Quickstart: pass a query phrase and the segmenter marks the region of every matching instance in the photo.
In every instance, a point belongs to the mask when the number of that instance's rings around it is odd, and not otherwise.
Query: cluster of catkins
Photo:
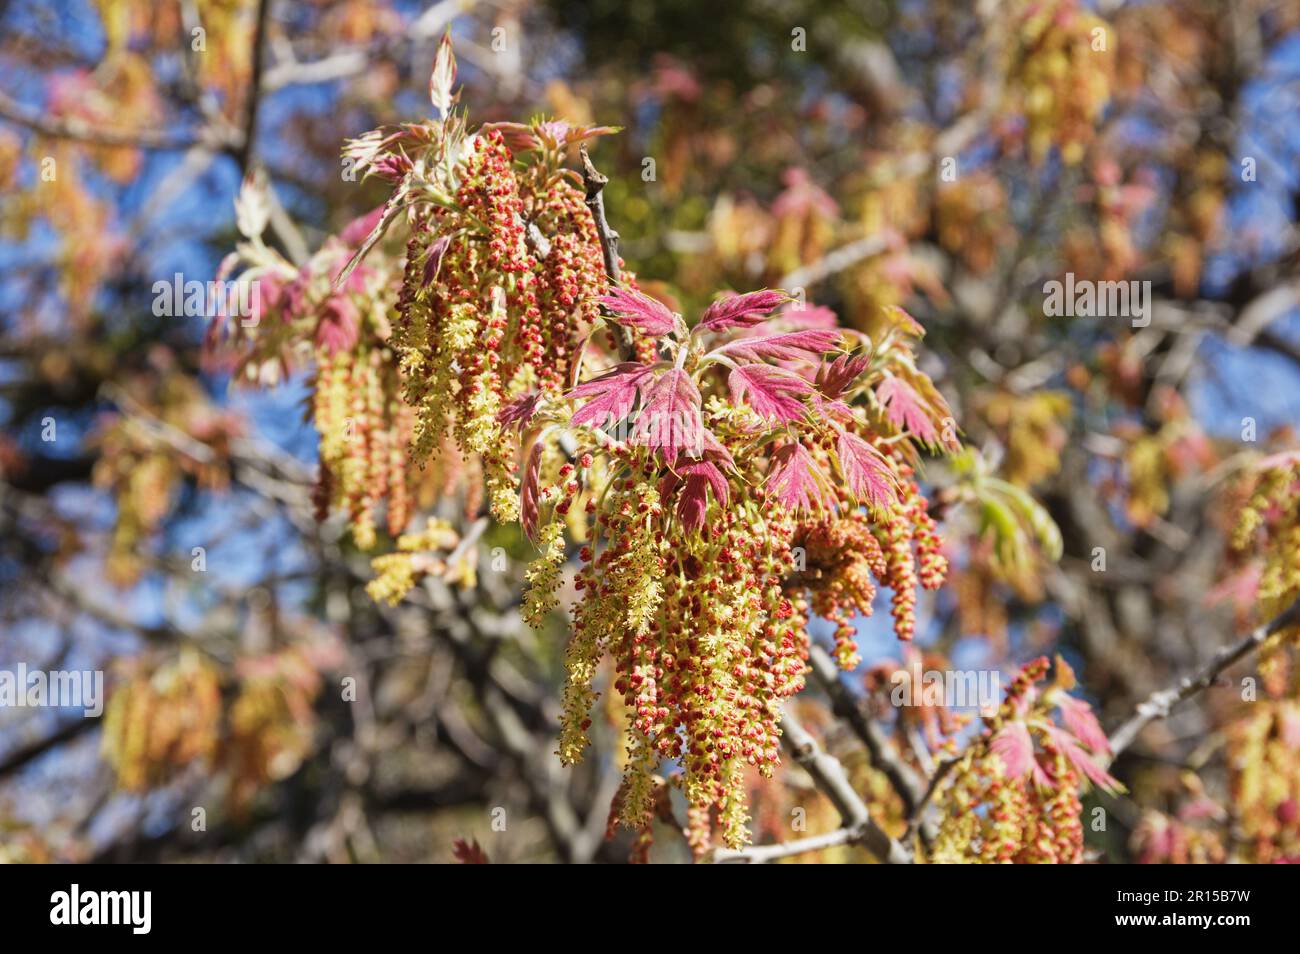
[[[599,300],[608,317],[654,345],[651,359],[597,368],[561,397],[527,394],[503,409],[502,418],[533,438],[521,482],[520,519],[543,553],[530,570],[524,617],[538,626],[553,607],[565,560],[564,519],[573,507],[584,507],[592,520],[591,540],[580,549],[559,754],[568,763],[582,758],[604,657],[614,662],[611,688],[628,711],[626,772],[619,803],[623,822],[644,831],[654,816],[656,770],[667,760],[681,764],[681,785],[695,815],[716,811],[726,845],[748,840],[745,774],[752,767],[767,776],[779,762],[781,703],[803,686],[811,614],[836,621],[836,655],[846,669],[858,665],[852,620],[871,613],[878,584],[892,588],[895,631],[905,640],[914,634],[916,589],[941,585],[947,564],[910,462],[917,445],[942,444],[937,423],[949,419],[941,398],[917,387],[910,342],[919,329],[904,315],[873,351],[842,351],[858,341],[827,320],[827,310],[795,308],[783,293],[768,290],[720,298],[691,326],[660,302],[629,288],[615,288]]]
[[[662,788],[659,766],[676,760],[693,819],[718,816],[727,845],[748,840],[744,774],[752,767],[767,775],[778,761],[780,704],[802,687],[812,613],[834,620],[840,664],[857,665],[851,620],[872,610],[877,585],[891,587],[896,632],[905,640],[914,634],[916,587],[938,587],[947,571],[939,539],[913,472],[921,449],[957,449],[956,430],[943,399],[913,360],[920,326],[892,307],[874,341],[840,328],[833,314],[769,290],[719,297],[693,326],[626,278],[610,281],[602,238],[575,173],[563,168],[570,145],[613,130],[547,122],[470,128],[453,106],[454,61],[444,40],[430,82],[438,119],[367,134],[346,147],[357,171],[390,181],[393,194],[371,219],[325,248],[302,273],[288,268],[258,237],[265,222],[252,195],[242,203],[244,274],[285,283],[261,327],[232,332],[254,340],[248,373],[263,377],[268,362],[302,345],[317,361],[316,416],[322,440],[322,503],[348,511],[356,540],[366,546],[381,498],[394,535],[405,525],[413,495],[406,481],[449,443],[480,472],[496,519],[518,520],[541,553],[529,569],[522,615],[539,627],[555,608],[572,556],[564,531],[576,521],[591,530],[578,556],[559,755],[567,763],[582,758],[595,698],[610,691],[626,708],[626,775],[618,801],[621,819],[646,833]],[[397,600],[435,557],[406,556],[441,546],[439,526],[399,538],[399,554],[377,566],[376,597]],[[383,238],[399,219],[405,225],[400,262]]]
[[[499,415],[507,401],[530,390],[557,395],[567,384],[573,361],[595,317],[595,297],[604,286],[603,260],[594,224],[581,193],[565,173],[552,172],[544,162],[518,173],[501,132],[486,129],[465,143],[466,154],[452,201],[414,212],[393,339],[405,384],[405,401],[417,412],[412,452],[416,462],[426,459],[449,429],[463,453],[482,460],[493,514],[500,520],[516,520],[514,447],[503,436]]]
[[[1050,666],[1045,656],[1025,664],[1011,684],[997,713],[987,719],[983,733],[968,746],[953,767],[937,800],[944,818],[928,858],[936,863],[1079,863],[1084,858],[1079,787],[1090,782],[1110,792],[1122,790],[1098,760],[1109,758],[1109,743],[1087,703],[1067,693],[1076,684],[1070,668],[1058,657],[1054,684],[1040,688]],[[1054,720],[1053,710],[1060,716],[1061,725]]]
[[[1076,0],[1021,0],[1013,5],[1009,47],[1007,51],[1007,92],[1015,101],[1011,108],[1024,116],[1030,155],[1040,162],[1054,144],[1059,148],[1062,160],[1073,165],[1081,160],[1093,139],[1097,122],[1109,100],[1115,65],[1109,46],[1115,39],[1106,23],[1092,14]]]
[[[272,654],[243,660],[226,706],[221,671],[191,649],[160,665],[134,673],[112,693],[105,715],[101,749],[121,788],[137,792],[166,785],[191,766],[223,769],[229,781],[232,805],[242,808],[263,784],[291,775],[310,751],[315,726],[314,701],[321,687],[321,676],[310,653],[293,648]]]
[[[99,450],[92,477],[96,486],[111,491],[117,507],[106,563],[107,576],[114,585],[128,587],[137,583],[146,562],[142,555],[142,542],[154,533],[171,508],[185,477],[190,477],[203,489],[223,489],[229,481],[229,447],[242,430],[237,417],[213,405],[193,378],[174,372],[170,357],[159,353],[155,362],[161,373],[150,389],[130,385],[122,392],[139,413],[108,416],[92,437]],[[182,444],[173,439],[175,433],[190,438]]]
[[[1249,476],[1248,496],[1239,513],[1232,537],[1233,549],[1239,553],[1259,560],[1262,567],[1255,596],[1261,618],[1268,619],[1278,615],[1300,596],[1300,452],[1291,451],[1274,455],[1259,462]]]
[[[1240,847],[1247,859],[1255,863],[1300,862],[1300,744],[1300,704],[1294,699],[1262,699],[1251,704],[1243,716],[1228,728],[1227,737],[1229,780]]]
[[[1293,660],[1300,624],[1279,628],[1259,647],[1258,670],[1265,697],[1251,702],[1226,731],[1226,750],[1239,849],[1247,859],[1257,863],[1300,861],[1300,704],[1295,700],[1299,684]],[[1260,460],[1244,478],[1244,503],[1239,510],[1231,544],[1238,555],[1255,561],[1259,568],[1254,600],[1261,620],[1277,619],[1300,599],[1300,453],[1291,451]]]
[[[267,218],[241,213],[239,222],[246,239],[223,266],[223,275],[242,265],[238,280],[256,288],[250,315],[219,315],[209,329],[209,351],[234,357],[235,380],[246,384],[274,385],[299,368],[315,365],[308,413],[320,436],[320,464],[314,504],[322,521],[332,510],[345,513],[355,543],[364,550],[376,546],[380,527],[395,537],[406,527],[427,476],[412,465],[408,451],[416,416],[403,398],[403,382],[391,341],[392,266],[380,259],[352,270],[336,288],[333,280],[379,220],[382,209],[351,223],[338,237],[330,239],[302,268],[295,268],[262,241]],[[242,213],[261,199],[256,183],[251,181],[241,193]]]

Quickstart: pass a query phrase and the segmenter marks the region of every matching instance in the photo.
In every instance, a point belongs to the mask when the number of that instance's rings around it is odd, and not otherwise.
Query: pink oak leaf
[[[543,442],[539,440],[532,445],[525,467],[520,487],[520,520],[522,528],[529,539],[536,543],[537,535],[537,528],[540,512],[540,472],[543,450]]]
[[[1058,702],[1058,708],[1067,730],[1094,753],[1110,753],[1109,741],[1087,701],[1061,693]]]
[[[879,451],[857,435],[843,430],[837,439],[836,456],[848,487],[856,499],[874,508],[884,508],[895,502],[897,495],[894,475],[886,459]]]
[[[497,419],[500,424],[507,428],[513,427],[521,433],[526,429],[542,399],[542,392],[534,392],[516,398],[498,412]]]
[[[440,236],[429,246],[423,274],[423,278],[426,285],[430,285],[435,282],[440,271],[441,265],[450,244],[450,236]]]
[[[908,430],[927,444],[936,444],[938,434],[920,396],[907,382],[896,376],[888,376],[876,388],[876,397],[886,409],[888,419],[896,426]]]
[[[922,337],[926,334],[924,327],[906,311],[899,306],[894,305],[885,308],[885,316],[888,321],[908,334],[918,337]]]
[[[762,290],[743,294],[732,295],[713,302],[704,312],[697,327],[710,331],[716,331],[732,327],[754,325],[766,319],[774,309],[788,298],[784,293],[771,290]]]
[[[725,446],[721,444],[707,427],[703,427],[701,435],[703,452],[706,459],[711,457],[719,461],[727,467],[734,470],[736,466],[732,456]]]
[[[1022,778],[1034,769],[1034,750],[1032,740],[1026,724],[1020,721],[1010,721],[994,735],[989,744],[989,750],[1002,761],[1008,778]]]
[[[818,392],[814,392],[810,398],[814,411],[828,418],[832,418],[847,423],[853,419],[853,412],[849,405],[837,400],[828,400]]]
[[[828,506],[827,479],[825,474],[807,449],[801,444],[794,442],[783,445],[774,452],[765,487],[786,509],[811,509]]]
[[[763,364],[751,364],[737,367],[729,374],[728,383],[732,397],[737,401],[745,401],[759,416],[769,420],[788,422],[796,421],[804,415],[807,406],[798,398],[813,391],[808,382],[787,370]]]
[[[839,331],[827,329],[815,330],[806,330],[759,337],[742,338],[719,347],[712,353],[750,361],[771,360],[809,360],[835,348],[841,336]]]
[[[615,321],[652,337],[661,336],[672,331],[676,325],[675,315],[663,303],[634,289],[617,287],[608,294],[600,297],[597,301],[607,309]]]
[[[1125,787],[1097,763],[1089,753],[1081,747],[1073,735],[1056,726],[1050,726],[1047,730],[1053,741],[1075,768],[1094,784],[1111,794],[1123,792]]]
[[[336,294],[331,296],[322,307],[316,331],[316,343],[332,355],[342,351],[351,350],[357,342],[359,333],[359,312],[349,296]]]
[[[689,375],[683,369],[673,368],[661,375],[645,394],[643,407],[637,418],[630,443],[656,449],[667,461],[675,461],[683,451],[697,457],[702,454],[704,441],[701,414],[701,395]]]
[[[429,82],[429,92],[431,103],[443,119],[448,116],[456,99],[453,90],[457,76],[457,65],[452,49],[450,30],[447,30],[439,44]]]
[[[843,354],[822,366],[820,376],[820,387],[823,394],[832,399],[836,398],[865,371],[870,363],[871,355],[865,352],[857,355]]]
[[[499,132],[512,152],[517,153],[524,151],[540,149],[544,146],[554,150],[579,143],[597,136],[613,134],[620,131],[622,127],[573,125],[563,120],[552,120],[528,124],[513,122],[497,122],[484,124],[484,128]]]
[[[631,412],[640,394],[648,387],[654,373],[652,368],[633,362],[626,362],[618,365],[606,372],[579,385],[565,396],[571,399],[590,399],[575,412],[571,420],[572,426],[593,425],[599,427],[610,426],[626,418]]]
[[[683,477],[685,482],[677,500],[676,513],[684,528],[689,531],[697,530],[704,526],[707,509],[707,493],[710,488],[721,507],[726,507],[729,501],[729,494],[727,482],[721,471],[711,462],[706,460],[688,460],[677,466],[678,476],[666,477],[664,483],[668,489]],[[661,493],[667,488],[661,486]]]

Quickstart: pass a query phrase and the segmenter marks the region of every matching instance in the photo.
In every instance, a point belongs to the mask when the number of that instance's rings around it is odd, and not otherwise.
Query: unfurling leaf
[[[1078,743],[1071,734],[1053,725],[1047,730],[1055,744],[1059,746],[1063,753],[1073,766],[1094,784],[1110,794],[1117,794],[1126,791],[1125,787],[1096,762]]]
[[[864,372],[870,363],[871,356],[868,352],[856,355],[843,354],[837,357],[824,367],[821,374],[820,387],[824,395],[828,398],[835,399]]]
[[[711,354],[752,361],[770,360],[809,360],[835,348],[838,344],[841,336],[837,330],[806,330],[774,335],[740,339],[717,348]]]
[[[259,168],[255,168],[244,179],[235,202],[236,214],[236,224],[239,232],[250,240],[257,239],[266,229],[270,216],[270,198],[265,173]]]
[[[431,102],[441,119],[447,119],[456,98],[453,88],[457,77],[457,67],[452,47],[450,30],[448,30],[440,41],[430,78],[429,89]]]
[[[771,468],[764,487],[786,508],[810,510],[829,505],[829,495],[827,489],[827,477],[809,451],[801,444],[794,442],[783,445],[773,453]]]
[[[734,400],[747,402],[760,417],[786,423],[796,421],[804,415],[806,406],[798,397],[812,392],[813,388],[806,380],[785,369],[763,364],[749,364],[734,368],[728,379],[729,388]]]
[[[889,507],[897,498],[894,475],[883,455],[863,439],[848,431],[844,431],[839,434],[836,446],[836,457],[849,489],[857,500],[877,509]]]
[[[607,310],[616,322],[635,329],[648,336],[657,337],[671,332],[676,327],[676,316],[663,303],[634,289],[619,287],[597,300]]]
[[[775,308],[789,299],[784,293],[771,290],[762,290],[744,294],[732,295],[716,301],[708,307],[702,316],[698,327],[704,330],[716,331],[731,327],[753,325],[765,320]]]
[[[526,429],[543,397],[542,392],[534,392],[522,396],[510,402],[498,413],[497,420],[504,427],[508,428],[512,427],[522,433]]]
[[[591,398],[571,417],[572,426],[593,425],[599,427],[610,426],[626,418],[631,412],[640,393],[649,386],[654,374],[651,368],[634,362],[627,362],[579,385],[565,396],[571,399]]]
[[[1008,778],[1021,778],[1030,773],[1034,765],[1034,750],[1032,740],[1025,723],[1018,721],[1010,721],[995,734],[989,744],[990,751],[1002,761]]]
[[[540,471],[544,444],[539,440],[533,444],[528,457],[520,487],[520,521],[522,527],[529,540],[537,543],[537,528],[540,512]]]
[[[666,460],[673,461],[683,452],[699,457],[703,450],[703,426],[701,416],[701,395],[688,374],[683,370],[675,368],[664,373],[645,394],[644,405],[637,419],[630,443],[657,449]]]
[[[713,463],[705,460],[687,460],[677,468],[679,475],[686,480],[678,499],[676,511],[679,519],[688,531],[698,530],[704,525],[707,508],[707,491],[711,488],[719,504],[725,507],[730,499],[726,479]]]
[[[888,376],[876,387],[876,396],[885,408],[890,422],[901,429],[905,429],[927,444],[936,444],[938,434],[934,424],[920,397],[912,387],[900,377]]]
[[[1058,699],[1058,707],[1066,729],[1094,753],[1102,754],[1110,752],[1109,742],[1089,704],[1085,701],[1061,692]]]
[[[332,355],[352,349],[358,340],[359,328],[359,316],[356,306],[347,294],[334,294],[323,304],[316,332],[316,344]]]

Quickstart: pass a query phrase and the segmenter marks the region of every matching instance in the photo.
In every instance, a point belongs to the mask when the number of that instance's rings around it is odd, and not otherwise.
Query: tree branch
[[[883,771],[904,803],[905,810],[909,816],[914,812],[924,793],[925,783],[919,774],[900,757],[878,724],[867,716],[860,703],[839,679],[838,667],[822,647],[814,645],[811,651],[811,662],[814,676],[831,700],[833,713],[847,722],[855,734],[866,746],[874,766]]]
[[[212,129],[205,129],[198,135],[155,129],[118,129],[98,128],[93,124],[78,117],[52,118],[43,116],[37,111],[27,109],[4,92],[0,92],[0,117],[30,129],[45,136],[82,142],[94,145],[159,150],[187,150],[196,146],[206,146],[210,148],[223,148],[228,145]]]
[[[596,169],[584,144],[579,148],[585,194],[585,203],[593,218],[599,235],[606,274],[612,285],[617,286],[623,281],[618,251],[620,235],[609,226],[603,200],[603,189],[608,183],[608,178]],[[617,332],[623,359],[635,360],[635,343],[631,329],[617,325]]]
[[[265,61],[265,37],[271,4],[271,0],[261,0],[258,4],[253,40],[251,74],[249,85],[249,102],[247,106],[243,136],[238,149],[237,159],[242,172],[247,172],[255,144],[257,123],[263,91],[262,78]]]
[[[846,827],[841,827],[830,832],[778,844],[747,847],[739,850],[727,849],[720,849],[714,852],[713,861],[718,864],[733,863],[767,863],[796,855],[854,843],[862,837],[862,832]]]
[[[1223,648],[1193,676],[1186,677],[1177,686],[1155,692],[1136,707],[1136,713],[1110,735],[1111,761],[1127,748],[1144,728],[1152,722],[1167,717],[1175,705],[1210,687],[1222,672],[1260,647],[1269,637],[1282,630],[1300,623],[1300,599],[1296,599],[1291,606],[1269,623],[1259,626],[1239,642]]]
[[[851,784],[842,764],[832,755],[824,751],[796,718],[787,711],[782,718],[782,742],[794,759],[812,778],[817,787],[831,800],[849,833],[845,843],[861,843],[883,862],[891,864],[906,864],[912,861],[911,853],[901,844],[893,839],[871,819],[868,808]]]

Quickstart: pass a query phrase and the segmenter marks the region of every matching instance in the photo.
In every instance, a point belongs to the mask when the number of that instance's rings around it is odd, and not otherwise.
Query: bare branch
[[[156,129],[115,129],[99,127],[79,117],[51,118],[23,106],[4,92],[0,92],[0,117],[30,129],[45,136],[82,142],[94,145],[156,150],[188,150],[198,145],[220,150],[230,145],[211,129],[205,129],[197,135]]]
[[[842,764],[832,755],[824,751],[796,718],[787,711],[782,718],[782,742],[795,760],[812,778],[818,789],[827,796],[840,814],[845,827],[852,833],[852,841],[861,843],[883,862],[891,864],[906,864],[912,861],[911,853],[901,844],[893,839],[871,819],[868,808],[851,784]]]
[[[811,661],[814,676],[831,700],[834,714],[845,720],[870,753],[872,764],[884,772],[903,801],[906,812],[910,815],[919,803],[924,793],[925,782],[913,768],[901,758],[879,725],[867,716],[860,703],[839,680],[838,667],[822,647],[812,646]]]
[[[596,169],[589,156],[586,146],[582,145],[580,149],[585,196],[585,203],[591,213],[599,234],[605,270],[612,285],[618,286],[622,280],[618,249],[620,237],[609,225],[604,208],[603,190],[609,179]],[[619,325],[617,331],[623,358],[629,360],[635,359],[635,344],[631,329]]]
[[[754,846],[738,850],[728,849],[719,849],[713,853],[713,863],[766,863],[797,855],[853,843],[862,837],[862,832],[848,828],[838,828],[828,833],[771,845]]]
[[[237,158],[241,171],[247,172],[255,145],[257,121],[263,96],[262,78],[265,61],[265,42],[266,28],[269,18],[271,0],[259,0],[253,36],[251,74],[242,141],[239,146]]]
[[[1296,599],[1290,607],[1269,623],[1260,626],[1238,642],[1222,649],[1193,676],[1186,677],[1177,686],[1155,692],[1136,707],[1136,713],[1110,735],[1111,761],[1127,748],[1150,722],[1167,717],[1175,706],[1213,685],[1218,676],[1235,663],[1256,650],[1273,634],[1300,623],[1300,599]]]

